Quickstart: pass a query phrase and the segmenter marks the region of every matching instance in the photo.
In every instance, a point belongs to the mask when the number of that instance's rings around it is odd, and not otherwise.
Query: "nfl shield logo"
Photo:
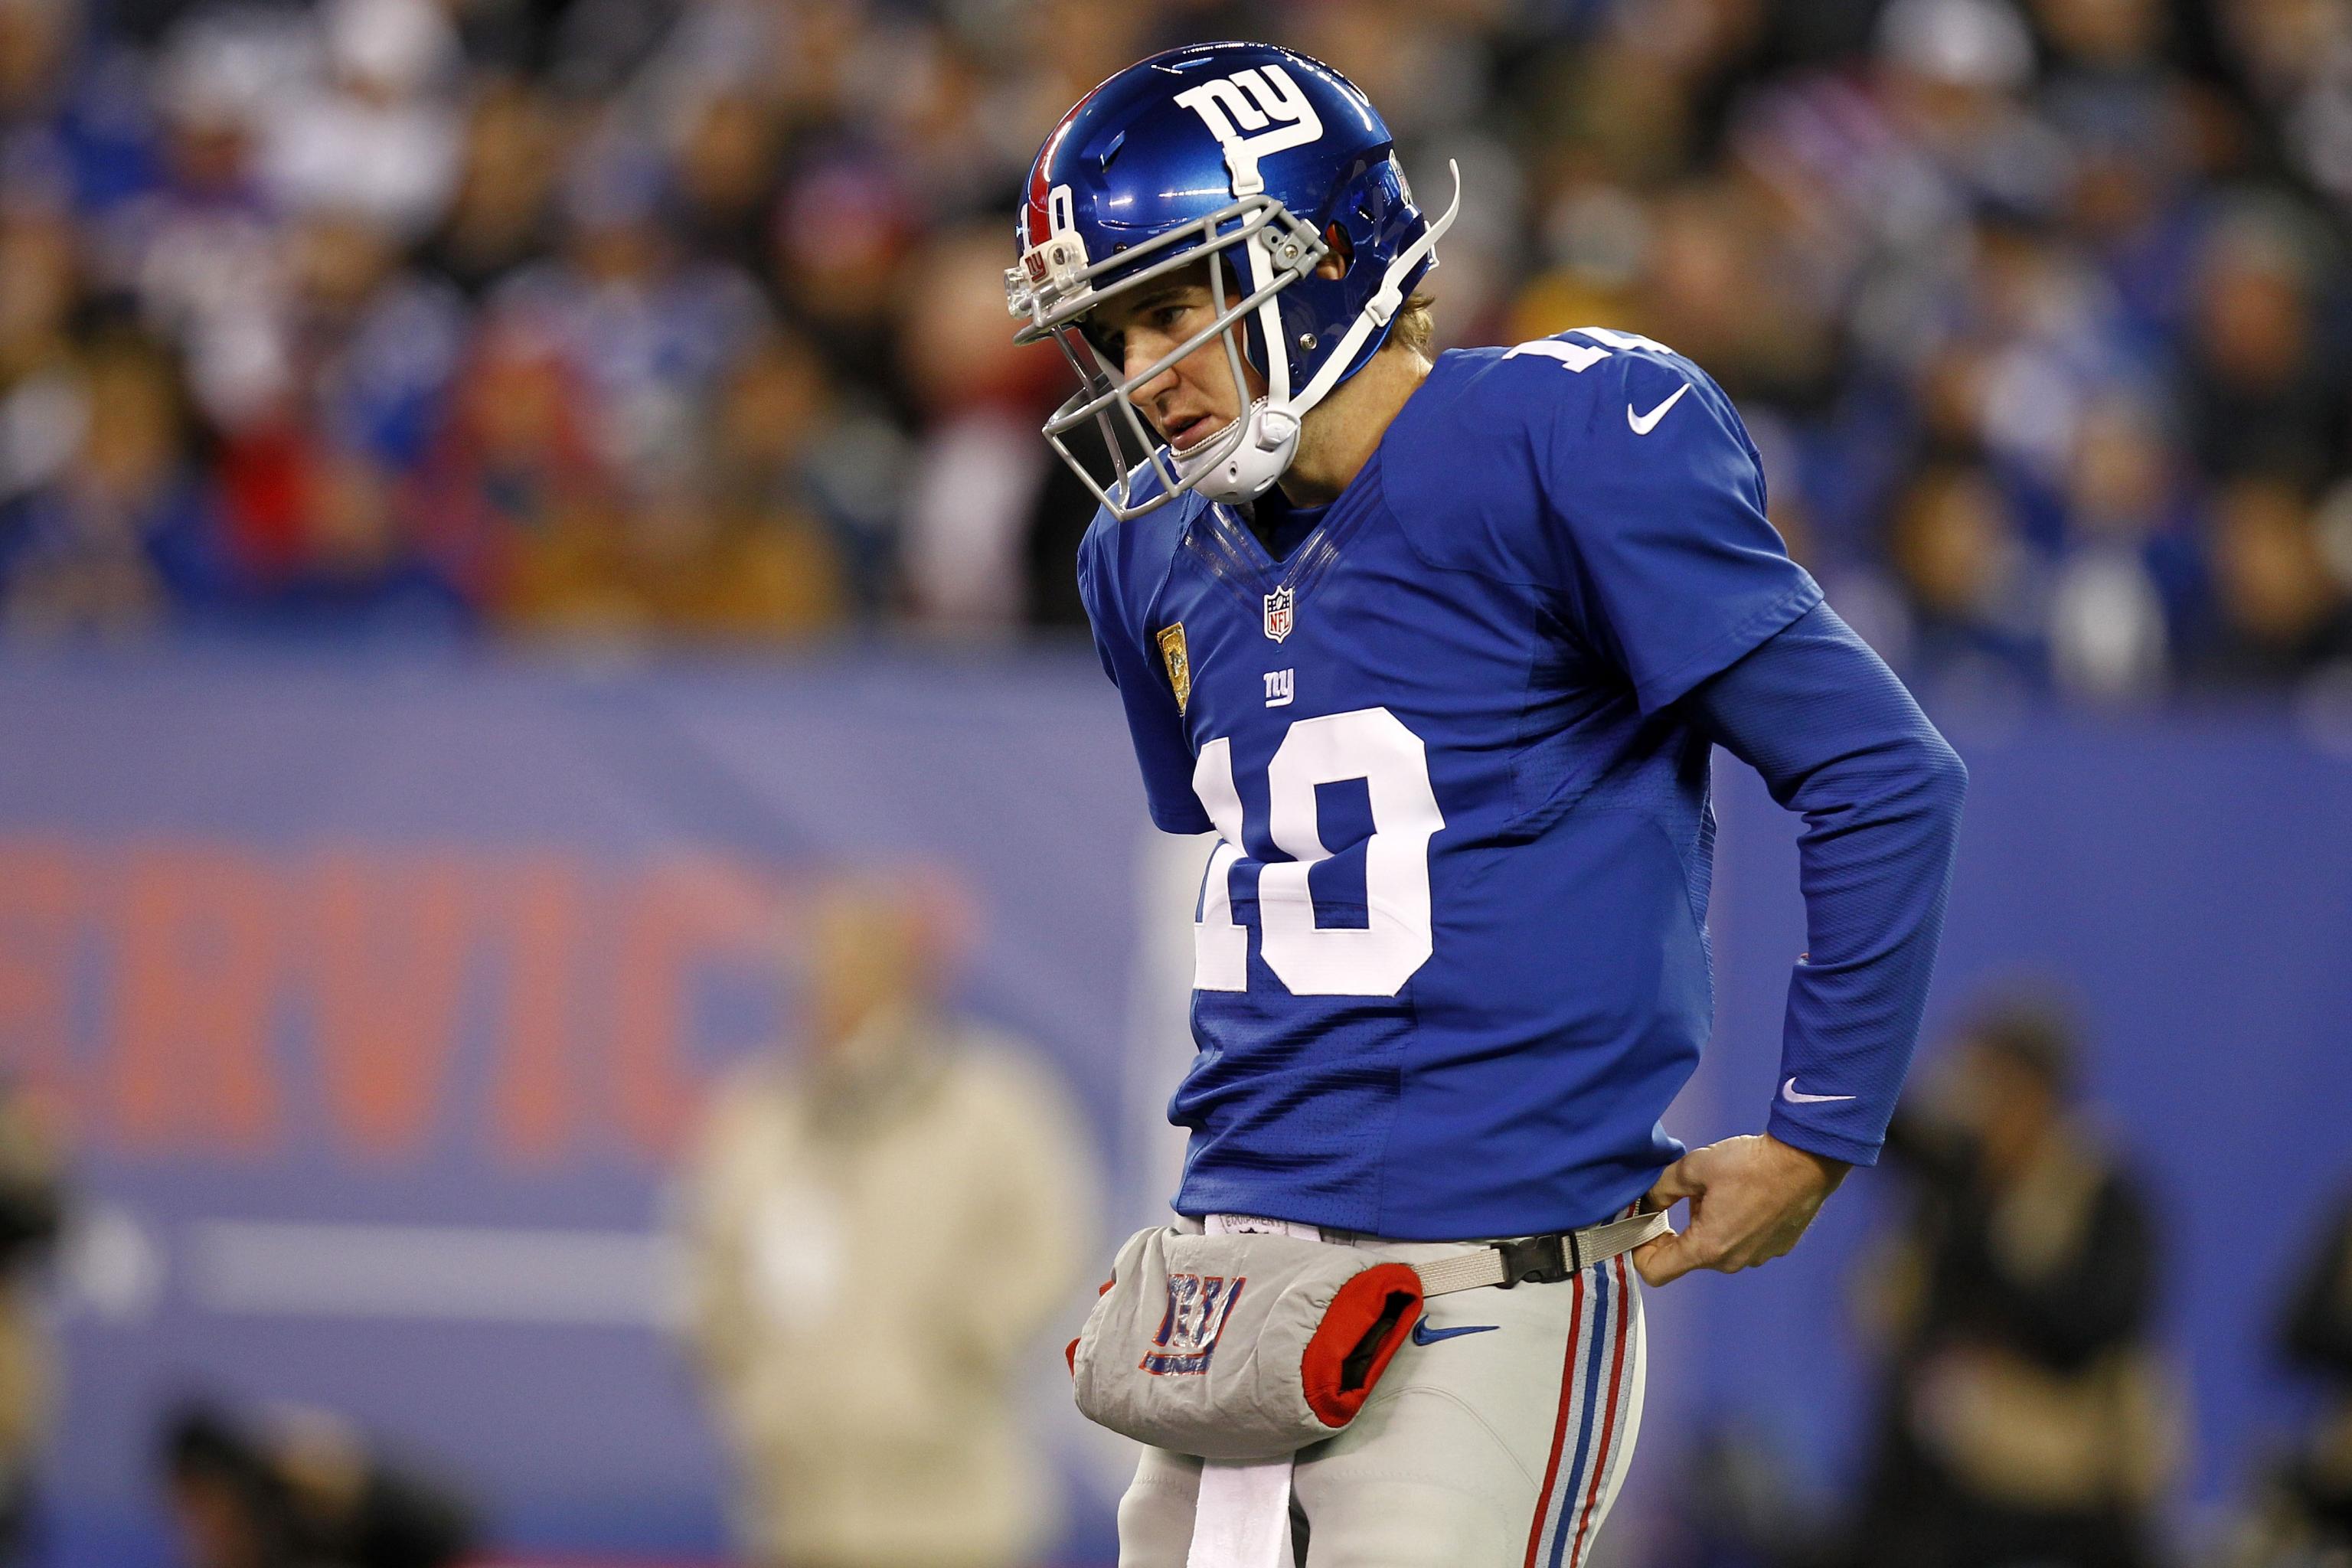
[[[1265,596],[1265,633],[1267,637],[1278,643],[1286,638],[1294,627],[1295,588],[1289,584],[1286,584],[1276,592]]]
[[[1150,1349],[1145,1352],[1139,1368],[1153,1375],[1204,1375],[1221,1332],[1244,1283],[1244,1277],[1226,1278],[1172,1273],[1167,1277],[1168,1306]]]

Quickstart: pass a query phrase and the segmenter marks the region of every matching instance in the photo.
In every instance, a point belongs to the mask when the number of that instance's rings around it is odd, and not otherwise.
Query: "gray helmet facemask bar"
[[[1239,408],[1253,405],[1243,354],[1232,330],[1291,283],[1310,274],[1330,247],[1275,197],[1251,195],[1109,258],[1054,269],[1041,281],[1026,265],[1006,269],[1010,313],[1028,319],[1015,333],[1015,342],[1031,343],[1051,335],[1082,384],[1043,426],[1049,444],[1105,508],[1121,521],[1142,515],[1192,488],[1244,437],[1247,413],[1181,458],[1174,458],[1133,405],[1135,393],[1222,334]],[[1104,303],[1205,260],[1213,309],[1211,322],[1143,369],[1122,378],[1085,339],[1085,358],[1069,340],[1081,321]],[[1271,259],[1271,275],[1258,288],[1228,300],[1224,268],[1213,264],[1223,252],[1263,237],[1267,242],[1257,249]],[[1099,480],[1066,437],[1091,423],[1109,454],[1110,481]],[[1135,476],[1148,468],[1161,481],[1158,492],[1138,505],[1128,502]],[[1132,464],[1126,461],[1112,411],[1124,419],[1132,449],[1147,455]],[[1093,282],[1110,271],[1138,268],[1098,290]],[[1036,248],[1043,251],[1060,242],[1075,247],[1076,236],[1062,234]]]

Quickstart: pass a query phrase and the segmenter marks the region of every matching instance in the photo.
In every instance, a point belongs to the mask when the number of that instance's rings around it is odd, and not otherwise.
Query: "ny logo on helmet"
[[[1222,1331],[1244,1283],[1244,1279],[1172,1273],[1167,1276],[1168,1306],[1150,1349],[1143,1356],[1139,1368],[1153,1375],[1204,1374]]]
[[[1279,64],[1243,68],[1227,78],[1213,79],[1176,95],[1174,101],[1196,112],[1224,151],[1237,197],[1264,189],[1256,169],[1258,160],[1272,153],[1315,142],[1323,134],[1322,123],[1311,102]]]

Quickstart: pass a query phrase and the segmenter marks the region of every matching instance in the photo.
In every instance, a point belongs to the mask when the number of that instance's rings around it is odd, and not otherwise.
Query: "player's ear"
[[[1335,223],[1327,227],[1324,237],[1330,248],[1328,254],[1319,260],[1316,268],[1316,275],[1328,279],[1336,279],[1345,276],[1352,263],[1352,242],[1340,226]]]

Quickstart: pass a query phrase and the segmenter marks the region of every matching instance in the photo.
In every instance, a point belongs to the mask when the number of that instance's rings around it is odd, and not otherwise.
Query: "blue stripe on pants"
[[[1560,1568],[1564,1552],[1572,1532],[1570,1526],[1587,1479],[1586,1466],[1591,1449],[1596,1409],[1607,1395],[1600,1382],[1606,1342],[1610,1279],[1606,1267],[1594,1269],[1597,1283],[1577,1446],[1565,1495],[1569,1504],[1556,1519],[1554,1540],[1549,1558],[1549,1568]]]

